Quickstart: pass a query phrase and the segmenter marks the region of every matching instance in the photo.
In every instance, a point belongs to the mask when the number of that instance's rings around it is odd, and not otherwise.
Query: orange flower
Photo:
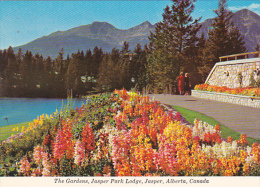
[[[232,136],[229,136],[227,140],[229,142],[227,143],[232,143],[233,139],[232,140]]]

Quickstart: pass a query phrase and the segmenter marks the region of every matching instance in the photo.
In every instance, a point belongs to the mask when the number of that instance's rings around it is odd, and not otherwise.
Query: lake
[[[60,109],[63,103],[64,107],[67,103],[67,99],[56,99],[36,98],[0,98],[0,126],[9,125],[25,122],[38,118],[36,117],[42,114],[47,114],[49,115],[56,111],[56,109]],[[86,99],[73,99],[72,103],[76,106],[81,107],[83,103],[84,104],[86,103]]]

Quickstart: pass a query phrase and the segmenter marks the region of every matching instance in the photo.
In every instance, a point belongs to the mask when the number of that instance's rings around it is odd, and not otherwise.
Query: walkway
[[[203,99],[190,96],[159,94],[155,95],[148,95],[154,98],[162,103],[171,105],[175,105],[199,112],[213,118],[218,121],[222,124],[230,128],[239,133],[245,134],[249,137],[260,139],[260,109],[232,104],[221,102],[210,100]]]

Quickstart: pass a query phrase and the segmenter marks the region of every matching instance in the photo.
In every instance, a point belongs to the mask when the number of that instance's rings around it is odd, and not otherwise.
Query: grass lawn
[[[190,110],[179,106],[172,106],[175,110],[179,111],[184,118],[190,123],[193,124],[193,123],[196,118],[213,126],[217,125],[218,124],[220,125],[221,133],[221,135],[222,137],[227,139],[229,137],[227,136],[232,136],[233,140],[237,140],[241,138],[240,137],[241,134],[223,125],[214,119],[207,116],[201,113]],[[254,142],[259,142],[260,144],[260,139],[256,139],[248,137],[247,139],[251,147]]]
[[[11,136],[13,134],[17,134],[21,132],[23,125],[25,128],[26,129],[28,127],[30,122],[25,122],[21,123],[12,125],[1,126],[0,129],[0,142]],[[15,128],[15,131],[12,130]],[[18,126],[18,130],[17,132],[17,128]]]

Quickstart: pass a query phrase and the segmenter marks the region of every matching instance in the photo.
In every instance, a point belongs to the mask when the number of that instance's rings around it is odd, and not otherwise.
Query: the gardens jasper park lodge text
[[[186,179],[168,178],[157,179],[139,178],[134,178],[114,179],[104,179],[92,178],[88,179],[80,178],[65,178],[67,179],[59,178],[55,178],[54,181],[54,183],[61,184],[65,183],[70,184],[77,184],[75,183],[81,184],[85,183],[86,184],[133,184],[137,185],[148,184],[152,184],[156,185],[161,184],[190,184],[205,183],[209,184],[210,182],[210,180],[205,178],[201,179],[193,178]]]

